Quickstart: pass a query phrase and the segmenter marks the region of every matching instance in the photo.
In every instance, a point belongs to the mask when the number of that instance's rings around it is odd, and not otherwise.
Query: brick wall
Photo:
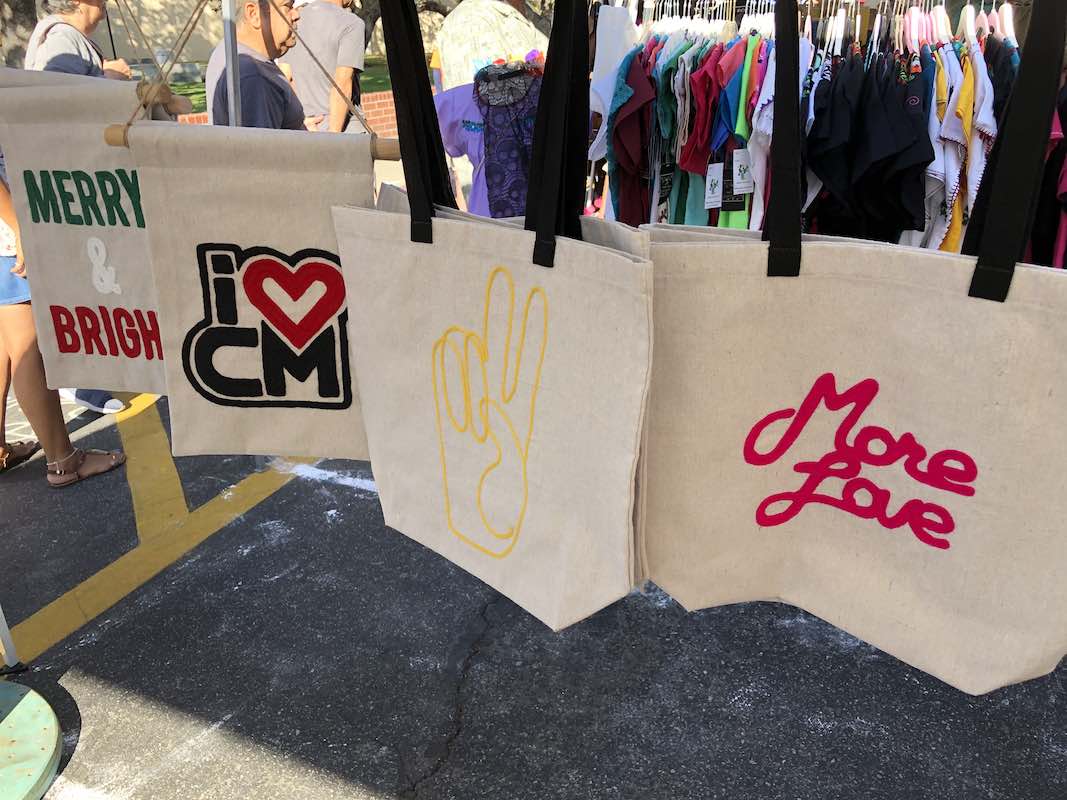
[[[362,107],[372,128],[382,137],[393,138],[397,136],[396,114],[393,96],[391,92],[381,92],[362,95]],[[179,115],[178,122],[186,124],[207,124],[208,118],[206,113]]]
[[[392,92],[380,92],[362,95],[362,108],[370,125],[379,136],[395,138],[397,134],[396,112]]]

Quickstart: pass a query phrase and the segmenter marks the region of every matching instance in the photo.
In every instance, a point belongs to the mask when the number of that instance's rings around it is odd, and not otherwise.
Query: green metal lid
[[[27,687],[0,680],[0,800],[40,800],[54,780],[62,751],[62,732],[54,711],[40,695]]]

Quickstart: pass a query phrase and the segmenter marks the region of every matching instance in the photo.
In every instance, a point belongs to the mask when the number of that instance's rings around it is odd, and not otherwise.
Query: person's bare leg
[[[75,449],[70,441],[57,392],[47,388],[43,359],[39,350],[30,305],[24,304],[0,306],[0,335],[11,363],[12,384],[17,399],[45,452],[49,470],[48,481],[54,486],[69,485],[83,479],[109,471],[124,463],[126,458],[121,452],[83,451]]]
[[[0,306],[0,332],[10,363],[12,383],[18,402],[44,450],[48,461],[55,461],[69,456],[73,450],[67,431],[57,392],[47,388],[42,357],[38,348],[32,314],[29,303]]]

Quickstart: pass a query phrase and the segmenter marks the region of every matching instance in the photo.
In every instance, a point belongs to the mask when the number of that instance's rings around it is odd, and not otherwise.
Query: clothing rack
[[[937,1],[885,0],[875,6],[845,0],[828,0],[800,10],[806,35],[801,37],[806,128],[801,140],[806,166],[808,232],[856,237],[960,253],[987,167],[996,162],[992,147],[1022,52],[1002,21],[1011,5],[998,3],[1001,20],[973,25],[986,10],[978,3],[964,9],[957,26]],[[620,102],[602,112],[609,142],[607,210],[629,225],[656,222],[760,230],[772,183],[768,162],[775,91],[761,89],[776,48],[769,13],[774,0],[741,0],[737,15],[747,17],[738,36],[709,27],[701,14],[714,4],[659,2],[661,17],[642,27],[615,77],[615,93],[601,82],[593,91],[605,108],[613,95]],[[718,167],[730,172],[732,152],[739,151],[743,169],[751,156],[751,176],[764,182],[764,190],[743,184],[748,208],[740,209],[734,194],[728,206],[702,192]],[[721,115],[710,107],[720,103],[731,80],[713,63],[716,81],[705,70],[714,46],[738,81]],[[691,6],[698,10],[692,19],[671,12]],[[807,19],[824,17],[817,29]],[[967,118],[958,131],[949,123]],[[755,41],[758,52],[743,53]]]

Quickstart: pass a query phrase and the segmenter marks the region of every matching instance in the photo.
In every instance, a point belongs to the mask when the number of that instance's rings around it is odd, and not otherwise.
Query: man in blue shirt
[[[289,26],[295,27],[300,13],[293,6],[293,0],[245,0],[237,5],[236,32],[241,95],[241,124],[246,127],[303,130],[321,123],[322,117],[306,119],[303,108],[289,81],[273,60],[289,51],[296,39]],[[223,74],[225,63],[225,42],[220,42],[210,57],[206,77],[209,119],[212,124],[226,126],[229,122],[226,81]]]

